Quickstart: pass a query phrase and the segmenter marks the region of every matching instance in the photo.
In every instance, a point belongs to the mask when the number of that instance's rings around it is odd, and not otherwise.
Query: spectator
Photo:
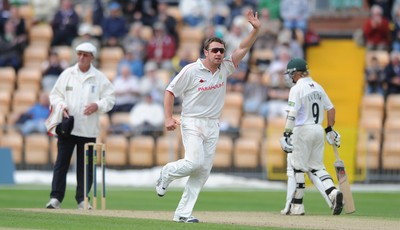
[[[370,63],[366,66],[365,73],[365,80],[366,88],[365,93],[368,94],[372,94],[376,93],[380,94],[384,96],[384,90],[383,86],[384,78],[384,71],[382,67],[381,67],[377,57],[373,56]]]
[[[159,22],[154,25],[154,36],[149,42],[147,46],[147,55],[148,61],[155,62],[158,66],[160,68],[171,70],[173,69],[171,59],[175,56],[176,48],[177,48],[176,43],[172,36],[168,35],[165,30],[165,26],[160,22]]]
[[[151,26],[154,22],[157,15],[157,6],[159,1],[157,0],[118,0],[118,2],[122,5],[123,13],[128,23],[138,22],[142,22],[143,24],[147,26]]]
[[[289,51],[292,57],[304,58],[304,51],[302,45],[297,39],[296,32],[292,30],[284,29],[279,33],[278,38],[278,48],[281,47],[286,47]]]
[[[268,8],[263,8],[260,13],[260,20],[262,21],[264,29],[265,31],[267,27],[268,28],[268,32],[276,36],[277,36],[281,29],[281,22],[279,19],[273,18],[272,19],[271,14]]]
[[[390,54],[390,60],[389,64],[385,67],[384,71],[385,77],[385,84],[387,84],[387,89],[386,96],[390,95],[391,94],[399,94],[400,92],[400,56],[399,52],[393,50]]]
[[[122,16],[121,11],[120,4],[116,2],[111,2],[108,7],[109,13],[109,15],[104,18],[102,22],[102,44],[105,46],[118,46],[122,44],[123,39],[127,33],[127,24],[125,18]]]
[[[281,68],[277,74],[279,74],[278,81],[276,85],[271,85],[268,89],[268,93],[267,110],[263,110],[268,112],[266,118],[282,117],[286,117],[287,113],[285,109],[287,106],[287,101],[289,97],[289,93],[290,89],[286,83],[284,77],[281,77],[284,75],[285,69],[286,68]]]
[[[225,36],[224,39],[226,42],[226,46],[227,50],[226,51],[227,55],[231,55],[234,51],[234,50],[238,48],[240,43],[249,32],[248,29],[249,29],[247,19],[243,16],[240,15],[235,18],[232,24],[231,29]],[[242,92],[246,78],[248,70],[248,63],[250,55],[249,53],[246,53],[241,62],[240,62],[238,67],[227,80],[227,91],[233,91]]]
[[[179,9],[183,18],[184,23],[189,26],[194,27],[205,27],[206,24],[210,17],[210,13],[212,8],[209,0],[199,0],[195,1],[189,0],[181,0],[179,3]]]
[[[125,50],[125,52],[124,56],[118,65],[118,74],[121,74],[121,70],[123,66],[129,66],[131,74],[137,76],[135,77],[141,78],[144,74],[144,64],[142,60],[139,57],[135,56],[135,52],[133,50],[129,49],[127,50]]]
[[[47,23],[52,21],[56,13],[60,6],[60,2],[59,1],[39,0],[32,0],[31,3],[34,14],[33,15],[33,23],[41,23],[39,22]]]
[[[115,78],[113,82],[115,93],[116,100],[113,109],[109,113],[110,117],[114,112],[129,112],[135,105],[140,99],[140,94],[139,79],[131,73],[129,65],[121,65],[121,71],[120,75]]]
[[[20,36],[17,35],[15,26],[11,20],[7,20],[4,25],[4,33],[0,35],[0,67],[8,66],[12,66],[17,72],[22,66],[22,57],[24,49],[27,44],[26,38],[24,35]]]
[[[230,9],[226,4],[225,2],[218,2],[218,1],[212,3],[212,19],[211,17],[212,23],[213,25],[226,27],[228,25],[230,18]]]
[[[92,24],[97,26],[101,26],[101,23],[104,17],[104,9],[102,4],[102,0],[94,0],[92,4]]]
[[[53,38],[50,46],[65,45],[71,45],[73,40],[78,34],[78,28],[80,19],[74,8],[72,0],[62,0],[61,4],[61,8],[56,13],[51,23],[53,30]]]
[[[41,79],[42,89],[45,91],[50,92],[62,71],[67,68],[69,64],[65,61],[60,60],[58,53],[54,50],[52,50],[49,55],[47,59],[43,62],[42,67],[42,81]]]
[[[382,8],[377,5],[373,5],[370,10],[370,16],[364,25],[363,30],[366,42],[366,48],[369,50],[388,50],[390,42],[390,28],[388,20],[382,16]]]
[[[244,97],[243,110],[245,113],[249,113],[258,114],[266,117],[268,112],[268,88],[262,84],[262,77],[261,73],[256,73],[254,74],[250,74],[248,80],[244,86],[243,99]]]
[[[392,50],[399,51],[400,53],[400,2],[399,0],[399,5],[396,5],[396,7],[394,10],[393,21],[392,19],[393,25],[393,29],[391,38],[392,46]]]
[[[226,48],[227,48],[226,52],[227,56],[232,54],[234,50],[238,48],[241,40],[248,34],[250,28],[247,23],[248,23],[246,17],[242,16],[237,16],[234,20],[230,28],[230,31],[224,36],[224,40],[226,40]],[[247,62],[249,59],[250,54],[249,56],[248,52],[244,58],[243,58],[242,62]]]
[[[287,29],[292,30],[300,29],[305,34],[307,30],[308,24],[309,15],[308,2],[307,0],[282,0],[280,4],[280,16],[282,17],[283,23],[283,27]]]
[[[149,94],[151,95],[153,100],[158,103],[163,103],[164,94],[166,85],[165,84],[162,79],[158,78],[156,70],[157,70],[157,66],[154,62],[149,62],[145,64],[145,74],[140,81],[140,85],[141,93],[142,96]]]
[[[392,11],[394,4],[394,0],[368,0],[367,2],[369,7],[371,8],[375,5],[379,5],[382,10],[382,14],[387,20],[391,21],[392,19]]]
[[[280,1],[282,0],[271,0],[265,1],[265,0],[263,1],[259,1],[258,8],[259,12],[261,12],[265,9],[269,9],[268,10],[270,13],[270,19],[275,20],[279,20],[280,18]]]
[[[25,136],[36,132],[45,134],[47,133],[47,129],[45,125],[45,122],[48,117],[50,112],[49,107],[50,105],[48,92],[41,92],[39,97],[39,101],[32,106],[26,113],[22,114],[17,122],[21,133]]]
[[[275,51],[276,55],[275,54],[276,57],[270,64],[267,70],[268,75],[270,79],[269,81],[271,86],[275,87],[279,85],[280,84],[280,80],[279,79],[283,77],[282,71],[287,65],[287,64],[290,60],[292,56],[289,49],[286,47],[281,45],[277,47]]]
[[[228,5],[230,13],[229,20],[228,20],[226,25],[228,28],[231,27],[232,24],[236,17],[241,16],[239,15],[245,16],[246,12],[250,9],[256,9],[256,5],[253,0],[230,0],[227,5]]]
[[[7,19],[9,21],[10,21],[15,29],[15,33],[17,37],[18,40],[22,41],[27,42],[28,37],[27,35],[26,24],[25,20],[20,14],[18,6],[12,5],[9,10],[9,15]]]
[[[176,74],[185,66],[190,63],[194,61],[192,57],[192,51],[190,47],[182,47],[177,53],[177,54],[172,60],[173,65],[175,74]]]
[[[122,42],[122,45],[125,50],[131,50],[134,54],[135,57],[139,58],[143,61],[145,60],[147,56],[146,51],[147,41],[142,38],[141,35],[141,31],[143,27],[143,26],[142,22],[135,22],[131,24],[129,32],[124,38]]]
[[[176,29],[177,25],[175,18],[169,15],[167,9],[168,11],[168,5],[166,2],[160,1],[157,7],[158,11],[156,17],[155,16],[155,21],[153,24],[154,27],[155,23],[160,22],[164,24],[167,34],[171,35],[174,39],[178,47],[179,42],[179,38],[178,33]]]
[[[150,94],[146,94],[143,100],[136,104],[130,112],[130,124],[132,128],[137,135],[150,135],[156,138],[162,134],[164,129],[164,113],[162,104],[155,102]]]

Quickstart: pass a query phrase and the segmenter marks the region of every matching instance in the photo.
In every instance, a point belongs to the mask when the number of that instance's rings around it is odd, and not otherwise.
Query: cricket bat
[[[336,174],[338,181],[340,191],[343,193],[344,201],[344,209],[347,215],[355,212],[356,211],[352,194],[345,169],[344,162],[340,159],[338,151],[336,146],[334,144],[333,146],[334,152],[336,160],[334,163]]]

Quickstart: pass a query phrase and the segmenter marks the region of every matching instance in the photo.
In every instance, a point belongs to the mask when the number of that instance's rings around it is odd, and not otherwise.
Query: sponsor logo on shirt
[[[207,91],[216,89],[220,88],[224,86],[224,85],[223,81],[222,83],[218,83],[218,84],[212,86],[202,87],[198,87],[198,91]]]
[[[72,91],[73,89],[73,87],[71,86],[66,86],[66,91]]]

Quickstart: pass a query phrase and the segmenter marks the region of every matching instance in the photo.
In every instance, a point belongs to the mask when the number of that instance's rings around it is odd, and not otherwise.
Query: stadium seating
[[[38,93],[34,91],[30,90],[23,89],[19,89],[15,91],[14,92],[12,98],[12,112],[18,113],[22,113],[26,112],[29,108],[37,102],[37,99]]]
[[[149,136],[134,136],[130,138],[129,145],[129,164],[130,166],[139,167],[152,167],[154,163],[154,158],[155,142],[153,137]]]
[[[391,94],[387,97],[385,106],[386,114],[386,119],[389,119],[393,117],[399,117],[400,115],[400,95],[398,94]]]
[[[4,90],[5,91],[0,91],[0,114],[6,115],[10,112],[11,106],[11,92]]]
[[[24,162],[24,158],[23,154],[24,148],[23,137],[20,133],[16,132],[8,132],[3,134],[2,138],[0,140],[0,146],[9,148],[12,150],[12,154],[14,162],[17,165],[22,165]]]
[[[363,138],[359,138],[358,140],[357,147],[356,164],[356,168],[359,169],[378,170],[380,167],[381,156],[380,155],[380,147],[381,143],[380,141],[376,139],[370,140],[364,140],[369,137],[365,137]]]
[[[49,163],[49,152],[50,142],[48,136],[45,134],[34,133],[26,136],[25,137],[24,151],[25,155],[25,163],[28,165],[36,165],[47,166]]]
[[[50,47],[51,41],[53,37],[53,30],[50,24],[46,23],[41,23],[32,26],[29,31],[29,43],[31,46],[42,47]]]
[[[17,89],[20,90],[29,90],[37,92],[41,89],[41,84],[42,74],[40,68],[28,67],[24,67],[20,69],[19,70],[17,74]]]
[[[259,166],[260,152],[260,145],[257,141],[252,138],[242,137],[241,137],[237,139],[236,140],[234,144],[234,153],[233,157],[234,167],[237,168],[256,168]]]
[[[117,68],[118,64],[123,57],[124,56],[124,52],[122,48],[120,47],[104,47],[100,49],[99,55],[100,67],[104,69],[105,68]]]
[[[179,156],[178,149],[179,151],[179,140],[171,134],[167,134],[169,135],[164,135],[157,138],[156,142],[155,159],[155,165],[158,166],[167,164],[169,162],[177,160]]]
[[[390,139],[383,141],[382,154],[382,166],[384,170],[400,170],[400,144],[399,139],[395,140]]]
[[[73,51],[70,46],[55,46],[53,49],[57,52],[58,56],[61,61],[64,61],[70,64],[72,64],[71,62],[73,53],[74,55]]]
[[[214,167],[219,168],[229,168],[232,166],[233,150],[233,139],[227,136],[220,136],[220,137],[217,144],[214,161]]]
[[[244,114],[241,119],[240,128],[240,136],[243,137],[253,138],[254,139],[261,143],[263,138],[265,137],[265,131],[266,133],[265,126],[265,122],[264,117],[260,115],[248,114]]]
[[[129,144],[127,139],[124,135],[120,135],[112,134],[107,136],[105,140],[106,148],[106,162],[107,166],[121,167],[122,168],[126,166],[128,161],[127,162],[128,156],[128,148]]]
[[[367,116],[373,116],[378,117],[383,120],[384,116],[384,110],[385,102],[384,97],[380,94],[367,94],[362,97],[361,106],[360,116],[362,117]]]
[[[35,68],[40,70],[44,61],[48,58],[48,52],[49,52],[48,48],[36,45],[30,45],[24,50],[23,57],[23,66],[26,67]]]
[[[0,67],[0,83],[1,81],[0,87],[0,91],[4,91],[13,92],[16,86],[16,81],[17,77],[15,69],[11,67]]]

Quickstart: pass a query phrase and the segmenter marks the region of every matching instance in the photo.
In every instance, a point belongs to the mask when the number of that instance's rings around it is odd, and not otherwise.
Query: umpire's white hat
[[[82,43],[76,47],[76,51],[78,52],[79,51],[90,53],[94,56],[96,56],[97,50],[95,46],[88,42],[84,42],[86,43]]]

